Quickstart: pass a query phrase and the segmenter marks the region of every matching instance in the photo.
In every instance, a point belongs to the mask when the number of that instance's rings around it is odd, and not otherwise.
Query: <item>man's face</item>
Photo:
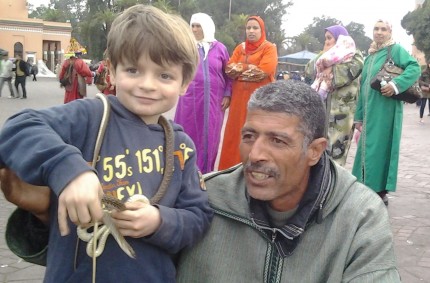
[[[311,166],[317,162],[322,152],[315,158],[315,152],[312,148],[313,142],[305,150],[303,147],[304,135],[298,130],[299,118],[282,113],[268,112],[261,110],[252,110],[248,112],[246,121],[242,131],[242,138],[240,146],[240,150],[241,160],[244,166],[244,171],[247,190],[250,196],[256,199],[266,201],[270,204],[273,209],[280,211],[285,211],[294,208],[298,203],[306,190]]]

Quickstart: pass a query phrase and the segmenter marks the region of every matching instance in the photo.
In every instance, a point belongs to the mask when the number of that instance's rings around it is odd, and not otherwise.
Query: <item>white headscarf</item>
[[[204,13],[196,13],[191,16],[190,24],[190,28],[194,22],[195,23],[199,24],[202,28],[203,32],[203,38],[202,40],[198,42],[199,46],[202,46],[205,54],[204,59],[206,59],[208,53],[210,48],[210,43],[216,41],[215,36],[215,25],[211,17],[208,15]]]
[[[380,22],[384,23],[391,33],[391,37],[386,41],[380,45],[378,45],[374,40],[371,44],[368,51],[369,54],[372,54],[387,46],[389,46],[395,44],[395,42],[392,36],[392,25],[389,21],[381,19],[378,19],[375,24],[379,22]]]

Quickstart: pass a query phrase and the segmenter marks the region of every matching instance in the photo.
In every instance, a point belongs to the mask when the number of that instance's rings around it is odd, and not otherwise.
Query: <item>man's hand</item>
[[[20,208],[29,211],[45,224],[49,224],[49,212],[50,190],[48,187],[37,186],[31,185],[21,180],[14,172],[7,168],[2,168],[0,171],[0,186],[6,199]]]
[[[231,97],[226,96],[224,97],[223,98],[222,103],[221,107],[222,105],[222,111],[224,111],[230,106],[231,98]]]

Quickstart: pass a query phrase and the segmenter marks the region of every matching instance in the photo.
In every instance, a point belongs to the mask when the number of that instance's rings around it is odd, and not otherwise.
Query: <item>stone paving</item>
[[[399,270],[404,283],[420,283],[425,282],[430,283],[430,117],[426,108],[424,125],[419,123],[419,108],[411,104],[404,106],[404,118],[398,178],[398,188],[396,192],[389,195],[389,211],[392,227]],[[45,78],[39,78],[36,83],[27,78],[27,84],[28,100],[14,100],[5,98],[10,94],[8,88],[4,86],[0,100],[0,126],[11,115],[24,108],[41,108],[62,104],[64,93],[55,79]],[[5,243],[4,236],[6,221],[14,206],[4,200],[3,196],[0,192],[0,282],[31,283],[42,282],[45,267],[42,267],[24,262],[10,252]],[[353,142],[349,155],[346,168],[351,169],[356,147]],[[93,96],[98,91],[92,86],[88,88],[89,97]],[[173,110],[165,114],[168,118],[173,118]]]

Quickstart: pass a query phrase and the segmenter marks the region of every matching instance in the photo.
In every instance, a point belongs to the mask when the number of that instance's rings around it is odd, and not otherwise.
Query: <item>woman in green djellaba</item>
[[[388,205],[387,192],[394,192],[396,188],[403,112],[403,102],[390,97],[403,92],[413,84],[420,76],[420,67],[416,60],[401,46],[392,39],[392,25],[385,20],[378,20],[374,26],[372,42],[369,49],[369,55],[365,60],[360,85],[360,92],[354,119],[357,130],[361,132],[352,171],[359,181],[371,188],[383,199],[385,204]],[[389,47],[394,64],[400,67],[405,71],[378,91],[371,88],[370,83],[385,62]]]

